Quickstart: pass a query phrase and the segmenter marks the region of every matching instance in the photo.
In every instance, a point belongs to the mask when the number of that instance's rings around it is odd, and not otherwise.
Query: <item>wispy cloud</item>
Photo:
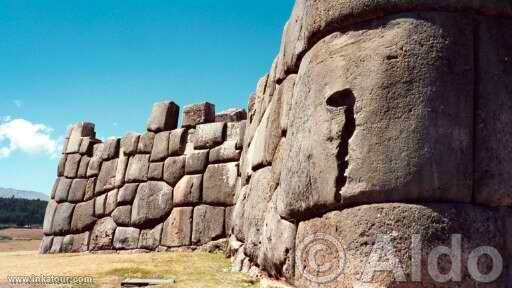
[[[58,139],[53,139],[51,135],[53,129],[43,124],[36,124],[24,119],[12,119],[9,116],[0,118],[0,158],[9,157],[13,152],[18,151],[30,154],[45,154],[53,157],[57,154],[60,140]]]
[[[23,104],[23,101],[22,101],[18,99],[14,100],[13,101],[13,102],[16,107],[21,108]]]

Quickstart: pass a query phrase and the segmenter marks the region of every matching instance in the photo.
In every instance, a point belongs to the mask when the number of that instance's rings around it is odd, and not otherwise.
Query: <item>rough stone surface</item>
[[[163,173],[164,163],[162,162],[158,163],[150,163],[148,174],[148,179],[151,180],[162,180],[163,178]]]
[[[276,94],[281,98],[281,102],[280,121],[279,119],[281,132],[283,134],[287,133],[288,125],[288,120],[292,105],[292,101],[293,93],[297,76],[296,74],[292,74],[287,77],[284,81],[278,88]]]
[[[137,149],[139,142],[140,135],[135,133],[128,133],[127,135],[122,138],[120,142],[120,146],[125,155],[131,156],[137,153]]]
[[[120,206],[118,207],[113,211],[111,216],[114,222],[119,226],[123,226],[125,227],[130,226],[131,222],[131,206],[126,205],[128,206]]]
[[[234,109],[229,109],[225,111],[216,114],[215,117],[215,122],[239,122],[247,119],[247,113],[245,109],[240,109],[232,108]]]
[[[209,162],[212,163],[216,163],[239,161],[241,155],[241,151],[236,149],[236,142],[232,141],[226,141],[221,145],[212,149],[211,150],[209,154]]]
[[[52,233],[52,228],[54,217],[57,207],[57,202],[50,200],[48,204],[45,212],[45,216],[43,224],[43,233],[46,235],[51,235]]]
[[[90,200],[94,198],[95,192],[96,178],[88,178],[87,181],[85,189],[84,201],[86,201]]]
[[[129,204],[133,203],[133,199],[134,200],[137,193],[137,189],[139,184],[135,183],[131,183],[133,184],[126,184],[119,190],[118,199],[118,204],[122,205],[125,204]]]
[[[161,132],[155,135],[154,144],[152,150],[150,161],[155,162],[162,161],[169,156],[169,144],[170,132],[168,131],[164,131],[166,132]]]
[[[196,126],[196,131],[194,139],[194,149],[207,149],[212,148],[223,143],[225,133],[226,123],[222,122],[223,123],[215,123],[203,124]]]
[[[102,159],[99,157],[92,157],[89,162],[88,166],[87,175],[88,179],[90,177],[98,176],[101,168],[102,163]]]
[[[148,154],[152,152],[152,149],[155,136],[155,133],[151,132],[146,132],[148,133],[145,133],[139,137],[138,147],[137,152],[138,150],[138,153]]]
[[[160,244],[160,242],[162,231],[163,224],[158,224],[155,228],[146,230],[142,230],[140,234],[139,244],[139,248],[141,249],[156,250]]]
[[[66,160],[67,159],[67,155],[66,154],[62,155],[62,156],[59,161],[57,172],[57,176],[60,177],[64,176]]]
[[[280,278],[293,279],[295,266],[295,241],[297,228],[294,224],[282,219],[279,215],[277,209],[277,197],[274,195],[273,199],[268,205],[266,210],[261,238],[261,247],[257,261],[260,267],[262,268],[275,278]]]
[[[475,197],[479,204],[495,206],[510,206],[512,202],[512,161],[512,147],[503,144],[512,140],[512,117],[509,112],[512,107],[512,101],[510,97],[512,89],[511,81],[512,77],[511,63],[512,59],[512,19],[498,19],[487,17],[481,17],[478,33],[479,37],[478,41],[480,49],[478,56],[479,61],[478,90],[478,96],[475,95],[477,110],[475,116],[476,157],[475,161],[477,190]]]
[[[203,176],[201,175],[186,175],[177,183],[174,189],[173,198],[173,204],[176,206],[190,206],[199,203],[201,200],[201,196]]]
[[[122,187],[125,182],[125,177],[128,164],[129,160],[129,157],[125,154],[123,150],[121,148],[120,153],[120,155],[118,159],[117,167],[115,175],[115,187],[118,188]]]
[[[89,248],[91,251],[110,250],[113,248],[113,242],[114,234],[116,230],[117,226],[111,218],[103,218],[97,222],[93,229],[91,233],[90,240]]]
[[[216,240],[222,236],[224,232],[224,214],[225,212],[223,207],[215,207],[206,205],[202,205],[195,208],[193,214],[193,223],[192,240],[192,244],[197,245],[202,245],[212,241]]]
[[[150,155],[144,154],[138,154],[132,157],[131,157],[129,161],[128,166],[126,173],[126,182],[130,182],[147,181],[148,175]]]
[[[113,247],[119,250],[123,250],[136,249],[138,246],[139,237],[140,233],[140,230],[136,228],[126,227],[118,227],[115,232],[115,235],[113,241]]]
[[[68,203],[62,203],[57,206],[53,219],[52,224],[52,233],[56,235],[64,235],[70,232],[73,213],[75,205]]]
[[[86,179],[74,179],[70,188],[68,195],[68,202],[76,203],[81,202],[84,200],[86,186],[88,180]]]
[[[192,216],[194,208],[190,207],[182,207],[178,208],[174,208],[169,218],[165,222],[163,228],[161,245],[168,247],[173,247],[190,246],[191,242],[192,226]]]
[[[84,231],[88,229],[95,223],[96,219],[94,215],[95,204],[94,200],[89,200],[89,201],[77,204],[74,211],[71,223],[71,231],[75,233]]]
[[[109,160],[118,157],[119,155],[120,139],[108,139],[104,144],[102,151],[102,159],[105,160]]]
[[[238,173],[238,164],[234,162],[232,163],[209,165],[204,175],[203,182],[203,202],[205,203],[217,205],[233,205],[234,203],[235,190]]]
[[[71,186],[72,186],[73,180],[71,179],[64,178],[60,178],[59,183],[56,190],[54,199],[58,202],[62,202],[67,201],[69,191]]]
[[[116,189],[117,190],[110,191],[107,195],[107,197],[105,205],[105,212],[108,216],[109,215],[114,211],[117,206],[118,190]]]
[[[62,250],[62,249],[64,237],[53,237],[52,246],[49,253],[53,254],[58,253],[64,252]]]
[[[185,170],[186,174],[193,174],[204,173],[205,170],[208,164],[209,150],[197,150],[193,152],[186,155],[186,161]]]
[[[200,124],[215,122],[215,105],[207,102],[187,106],[184,108],[183,127],[193,127]]]
[[[298,218],[318,211],[317,207],[328,209],[341,204],[349,205],[387,201],[448,201],[467,202],[471,200],[472,186],[473,82],[473,33],[465,27],[472,26],[470,18],[442,13],[422,13],[418,14],[403,14],[365,25],[361,30],[345,34],[335,33],[322,40],[304,57],[297,77],[286,142],[293,143],[286,150],[280,183],[283,189],[278,202],[280,215],[287,219]],[[370,74],[373,81],[367,80]]]
[[[149,118],[147,127],[148,131],[154,132],[169,131],[177,128],[179,113],[179,106],[172,102],[162,102],[154,104],[153,109]]]
[[[242,195],[237,204],[238,207],[235,207],[235,215],[232,219],[241,219],[239,226],[235,231],[239,236],[240,229],[244,236],[242,240],[245,240],[245,254],[256,261],[258,259],[263,228],[268,203],[271,201],[275,188],[272,182],[271,173],[271,167],[266,167],[255,172],[252,178],[246,195]]]
[[[106,207],[107,194],[104,194],[95,198],[95,207],[94,212],[96,217],[99,218],[100,218],[106,215],[105,211]]]
[[[71,155],[67,155],[66,160],[64,175],[65,177],[70,178],[75,178],[77,175],[78,169],[80,164],[81,156],[80,154],[69,154]]]
[[[80,234],[68,235],[73,237],[69,240],[64,239],[64,242],[68,242],[69,244],[68,245],[67,252],[76,253],[84,252],[88,251],[89,242],[89,238],[90,232],[85,232]]]
[[[39,253],[41,254],[45,254],[49,253],[52,247],[53,241],[54,236],[44,236],[41,242],[40,248],[39,249]]]
[[[411,243],[413,235],[421,235],[422,250],[421,256],[421,282],[413,284],[409,282],[396,283],[389,272],[377,272],[368,284],[380,287],[439,287],[428,273],[427,259],[433,248],[441,246],[452,247],[451,235],[461,234],[462,263],[467,263],[469,253],[479,246],[492,246],[504,255],[502,223],[499,214],[492,210],[470,205],[448,204],[420,205],[398,204],[375,204],[361,206],[327,214],[322,217],[303,222],[298,227],[296,247],[303,252],[298,255],[296,266],[295,283],[297,287],[347,287],[353,283],[360,283],[364,280],[362,272],[373,250],[384,239],[378,235],[388,236],[396,258],[410,260],[398,262],[410,282],[411,276]],[[308,262],[309,252],[313,252],[308,245],[310,240],[322,235],[328,235],[343,247],[346,258],[344,272],[327,284],[320,285],[312,282],[305,277],[305,273],[311,273],[314,263]],[[326,245],[331,253],[319,261],[336,269],[340,254],[331,241],[316,240]],[[462,265],[462,281],[458,283],[450,283],[442,287],[471,287],[478,286],[468,273],[466,265]],[[504,276],[488,287],[504,287]],[[490,268],[489,259],[478,265],[486,271]],[[441,258],[441,267],[446,267],[448,259]],[[318,274],[319,278],[326,274]]]
[[[133,204],[132,209],[131,223],[135,226],[142,226],[153,223],[158,220],[169,214],[172,208],[173,189],[164,182],[158,182],[148,181],[150,182],[143,183],[139,185],[136,197]]]
[[[173,156],[182,155],[185,151],[187,143],[187,136],[188,134],[186,129],[180,128],[181,129],[177,129],[170,132],[169,145],[169,150],[168,155]]]
[[[90,157],[86,156],[82,156],[77,173],[77,177],[80,178],[86,178],[87,176],[87,172],[90,160]]]
[[[174,186],[176,185],[181,178],[185,175],[185,171],[186,157],[184,156],[180,156],[176,157],[171,157],[167,159],[164,163],[164,169],[163,178],[169,185]]]
[[[99,175],[97,179],[96,184],[95,193],[98,194],[115,188],[115,182],[118,159],[115,159],[103,162]]]

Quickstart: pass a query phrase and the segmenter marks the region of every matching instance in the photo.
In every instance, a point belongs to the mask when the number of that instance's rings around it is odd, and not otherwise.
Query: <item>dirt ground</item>
[[[218,288],[258,287],[259,285],[244,274],[230,272],[230,260],[225,258],[224,254],[213,254],[198,252],[153,253],[139,254],[92,254],[88,253],[80,254],[41,255],[35,251],[21,252],[0,252],[0,287],[14,287],[19,288],[32,287],[28,285],[9,285],[8,277],[15,276],[39,276],[43,275],[64,276],[88,276],[94,278],[94,284],[75,286],[70,287],[120,287],[120,282],[126,278],[176,278],[176,284],[168,287],[187,288]],[[33,287],[56,287],[38,285]]]

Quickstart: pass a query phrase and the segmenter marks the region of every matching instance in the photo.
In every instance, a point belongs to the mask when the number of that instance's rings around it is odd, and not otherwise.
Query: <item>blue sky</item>
[[[205,101],[216,103],[217,112],[232,107],[245,107],[249,93],[254,90],[258,79],[269,70],[273,59],[278,52],[282,30],[293,6],[293,0],[236,1],[224,0],[136,0],[77,0],[73,1],[49,0],[0,0],[0,186],[48,193],[55,179],[57,163],[56,150],[69,124],[84,120],[94,122],[99,137],[123,136],[128,131],[143,131],[153,102],[169,99],[181,105]]]

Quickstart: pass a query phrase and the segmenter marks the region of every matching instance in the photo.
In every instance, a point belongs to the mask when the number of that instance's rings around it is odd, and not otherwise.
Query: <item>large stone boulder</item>
[[[194,208],[190,207],[182,207],[178,208],[174,208],[169,218],[165,222],[163,228],[161,246],[172,247],[190,246],[191,242],[192,228],[192,216]]]
[[[125,155],[130,156],[131,156],[137,153],[137,149],[140,137],[140,135],[135,133],[129,133],[121,139],[120,146]]]
[[[196,150],[186,155],[186,161],[185,170],[186,174],[193,174],[204,173],[205,170],[208,164],[209,150]]]
[[[166,132],[161,132],[155,135],[154,143],[150,159],[152,162],[156,162],[165,160],[169,155],[169,146],[170,132],[168,131],[164,131]]]
[[[186,156],[179,156],[175,157],[168,157],[164,163],[163,179],[170,185],[174,187],[185,174]]]
[[[71,223],[75,206],[74,204],[66,203],[60,203],[57,207],[53,218],[52,227],[52,234],[59,235],[64,235],[70,233],[71,227]]]
[[[203,202],[208,204],[221,205],[234,205],[235,190],[238,173],[238,163],[233,162],[231,163],[209,165],[204,175],[203,182]]]
[[[187,143],[188,134],[186,129],[182,128],[180,129],[176,129],[170,132],[169,146],[169,150],[168,152],[170,156],[175,156],[182,155],[185,151]]]
[[[194,149],[209,149],[214,147],[223,143],[225,133],[226,123],[222,122],[218,122],[220,123],[216,123],[202,124],[197,126],[194,138]]]
[[[223,207],[215,207],[206,205],[202,205],[195,208],[193,214],[193,223],[192,240],[192,244],[197,245],[203,245],[218,239],[224,235],[224,214],[225,212]]]
[[[46,235],[51,235],[53,231],[52,232],[52,227],[55,213],[58,205],[58,203],[52,200],[51,199],[48,203],[45,213],[43,225],[43,233]]]
[[[80,234],[68,235],[64,237],[62,245],[62,251],[65,252],[72,253],[87,252],[89,247],[89,238],[90,232],[85,232]]]
[[[334,33],[319,42],[304,57],[297,77],[288,127],[287,139],[288,147],[285,152],[280,183],[282,187],[278,203],[280,215],[287,219],[299,219],[310,213],[318,213],[317,207],[328,209],[342,205],[396,201],[446,201],[469,202],[472,194],[473,132],[473,32],[466,27],[471,27],[471,19],[460,15],[433,13],[401,14],[363,25],[364,29],[348,33]]]
[[[125,206],[120,206],[115,209],[112,213],[112,218],[117,225],[120,226],[126,226],[124,227],[130,226],[131,222],[131,206],[127,205]]]
[[[74,180],[62,177],[61,177],[59,181],[58,185],[56,189],[54,200],[58,202],[62,202],[67,201],[68,197],[68,194],[73,181]]]
[[[140,184],[132,208],[131,224],[135,226],[146,226],[162,219],[170,213],[172,208],[173,188],[164,182],[158,182],[151,181]]]
[[[413,205],[407,204],[374,204],[328,213],[322,217],[300,223],[297,232],[295,284],[298,287],[350,287],[363,284],[374,287],[475,287],[483,284],[475,280],[474,276],[486,275],[490,276],[503,268],[500,264],[507,265],[505,241],[507,234],[503,229],[510,218],[510,211],[502,214],[496,211],[476,206],[456,204]],[[484,287],[505,287],[506,274],[497,273],[497,277]],[[448,257],[438,257],[445,253],[449,253]],[[455,280],[446,283],[443,279]],[[499,264],[500,256],[504,262]]]
[[[201,198],[202,185],[203,175],[186,175],[177,183],[174,189],[173,198],[173,202],[175,206],[191,206],[200,202]]]
[[[64,173],[64,176],[68,178],[75,178],[77,175],[78,169],[80,164],[81,156],[80,154],[71,154],[66,156],[66,161]]]
[[[115,182],[118,159],[115,159],[103,162],[98,178],[97,177],[95,192],[97,194],[113,189],[115,186]]]
[[[68,195],[68,202],[76,203],[81,202],[84,200],[85,192],[88,179],[74,179],[70,188]]]
[[[245,109],[233,108],[216,114],[215,117],[215,122],[239,122],[247,119],[247,113]]]
[[[126,173],[126,182],[147,181],[148,175],[150,155],[146,154],[138,154],[132,157],[131,157],[129,161],[128,166]]]
[[[178,121],[179,115],[179,106],[173,102],[161,102],[159,103],[155,103],[147,124],[147,130],[153,132],[157,133],[163,131],[169,131],[177,128]]]
[[[215,105],[207,102],[186,106],[184,109],[183,126],[186,127],[193,127],[200,124],[215,122]]]
[[[93,229],[91,233],[89,246],[89,250],[94,251],[109,250],[113,250],[113,242],[114,234],[116,230],[117,226],[111,218],[103,218],[97,222]]]
[[[115,235],[113,241],[113,245],[116,250],[124,250],[137,249],[138,245],[140,230],[136,228],[126,227],[118,227],[115,232]]]
[[[97,219],[94,214],[95,204],[94,200],[89,200],[89,201],[77,204],[74,210],[73,216],[71,224],[71,231],[75,233],[84,231],[90,228],[95,223]]]
[[[156,250],[160,244],[160,242],[162,231],[163,224],[158,225],[152,229],[142,230],[140,234],[139,244],[139,248],[142,249],[152,250]]]
[[[118,197],[118,203],[119,205],[128,204],[132,204],[135,198],[139,184],[137,183],[129,183],[131,184],[126,184],[119,190]]]
[[[473,40],[478,43],[479,51],[477,57],[479,63],[475,63],[478,67],[477,91],[478,95],[474,95],[475,99],[475,153],[476,184],[475,199],[479,204],[495,206],[510,206],[512,202],[512,148],[505,144],[512,140],[512,114],[508,111],[512,110],[511,87],[512,71],[510,67],[510,59],[512,59],[512,20],[489,17],[480,17],[478,31],[478,39]]]

